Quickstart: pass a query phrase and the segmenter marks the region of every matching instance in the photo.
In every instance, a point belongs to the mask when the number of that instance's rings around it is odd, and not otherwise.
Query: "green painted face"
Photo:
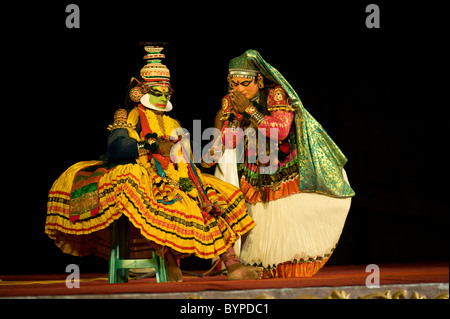
[[[161,86],[154,86],[152,87],[151,87],[148,93],[149,93],[149,102],[153,105],[158,108],[160,108],[163,110],[166,108],[168,100],[170,99],[170,95],[169,88]]]

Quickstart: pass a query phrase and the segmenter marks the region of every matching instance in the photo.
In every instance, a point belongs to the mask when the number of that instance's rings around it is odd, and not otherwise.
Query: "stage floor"
[[[66,279],[69,274],[23,275],[0,275],[0,298],[93,299],[131,298],[136,299],[194,299],[273,298],[277,299],[318,298],[354,299],[359,298],[416,299],[448,298],[449,284],[449,262],[443,262],[430,264],[391,264],[379,265],[380,273],[380,288],[370,288],[366,286],[366,281],[371,272],[366,272],[366,265],[338,266],[326,266],[313,277],[309,278],[273,279],[235,281],[228,281],[224,275],[199,277],[183,276],[183,283],[156,283],[154,278],[131,280],[127,283],[115,284],[107,284],[107,274],[82,274],[79,283],[79,288],[67,288]]]

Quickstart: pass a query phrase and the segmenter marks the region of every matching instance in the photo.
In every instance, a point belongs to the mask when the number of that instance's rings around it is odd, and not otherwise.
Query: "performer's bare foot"
[[[166,267],[167,275],[167,282],[182,282],[182,273],[179,267],[177,266],[168,266]]]
[[[170,282],[182,282],[182,274],[181,270],[178,266],[177,260],[176,259],[172,253],[169,253],[166,257],[166,263],[167,281]]]
[[[246,266],[240,263],[236,263],[232,265],[231,265],[227,268],[228,272],[228,277],[227,275],[228,280],[251,280],[262,279],[263,273],[263,269],[262,267],[258,267]]]

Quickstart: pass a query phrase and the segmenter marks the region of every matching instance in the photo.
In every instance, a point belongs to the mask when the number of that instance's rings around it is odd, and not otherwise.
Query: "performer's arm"
[[[129,137],[128,130],[124,128],[119,128],[112,131],[108,139],[108,155],[111,160],[119,160],[138,157],[139,155],[138,147],[136,139]]]
[[[284,91],[281,87],[277,87],[270,90],[268,95],[267,102],[268,110],[272,113],[269,115],[263,115],[257,108],[257,107],[251,104],[247,107],[243,113],[244,116],[249,119],[252,124],[256,127],[258,127],[259,132],[274,140],[284,140],[288,136],[294,117],[294,110],[291,106],[291,102]],[[270,131],[271,128],[277,128],[279,133],[275,136],[271,136]]]
[[[293,121],[294,116],[294,112],[290,111],[284,111],[278,110],[271,112],[271,116],[264,116],[263,120],[258,124],[258,130],[263,134],[268,137],[272,139],[277,139],[281,141],[287,138]],[[278,136],[270,136],[270,128],[278,128]]]
[[[222,103],[222,112],[223,114],[221,120],[225,121],[221,130],[222,138],[222,144],[227,148],[235,148],[237,144],[241,142],[244,136],[243,131],[239,129],[241,122],[244,118],[242,114],[235,113],[232,109],[229,94],[223,98]]]
[[[223,115],[223,110],[221,107],[217,112],[214,121],[214,125],[217,129],[221,130],[224,124],[224,120],[222,120]]]
[[[146,136],[146,140],[138,141],[134,138],[130,137],[128,129],[136,129],[133,125],[127,122],[127,111],[124,109],[118,109],[114,115],[114,122],[108,126],[108,130],[111,132],[108,138],[108,143],[107,147],[108,157],[112,160],[120,160],[133,159],[141,155],[158,152],[159,148],[159,145],[153,136]]]

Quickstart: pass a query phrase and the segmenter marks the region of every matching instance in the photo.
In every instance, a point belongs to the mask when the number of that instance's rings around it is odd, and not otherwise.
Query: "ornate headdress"
[[[131,82],[136,81],[137,85],[132,88],[129,92],[130,99],[135,102],[140,102],[147,107],[152,108],[148,101],[148,93],[151,86],[160,86],[167,87],[172,91],[173,91],[170,85],[170,70],[163,64],[161,62],[165,55],[160,52],[165,48],[158,46],[150,45],[143,47],[147,53],[143,58],[147,60],[147,64],[140,70],[140,75],[144,81],[140,81],[134,77],[131,78]],[[165,111],[169,111],[173,108],[169,101]]]
[[[140,70],[140,74],[143,79],[147,82],[162,82],[157,84],[159,85],[169,84],[170,80],[170,74],[169,70],[166,66],[161,63],[161,59],[165,58],[165,55],[160,53],[163,49],[163,47],[153,46],[145,46],[144,48],[147,53],[144,57],[144,59],[148,60],[146,65]]]
[[[242,54],[242,55],[231,60],[229,64],[229,77],[231,78],[235,77],[254,78],[260,73],[258,67],[254,63],[253,64],[251,59],[248,59],[247,54]]]

